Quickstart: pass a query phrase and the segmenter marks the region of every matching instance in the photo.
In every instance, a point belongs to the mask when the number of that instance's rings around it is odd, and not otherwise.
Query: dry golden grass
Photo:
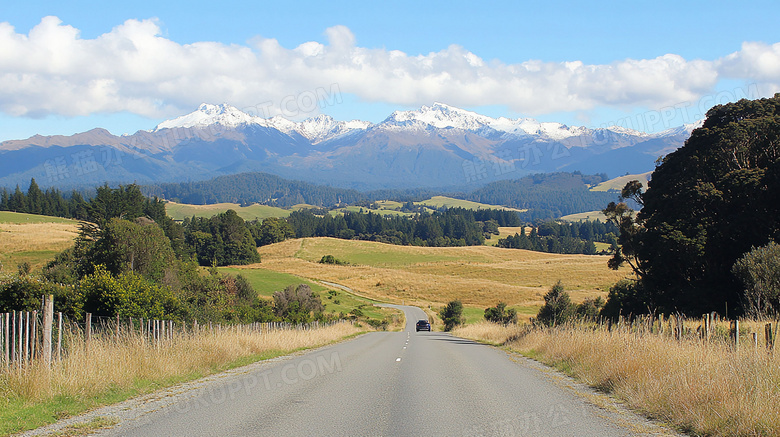
[[[36,251],[45,250],[54,250],[59,251],[64,250],[73,245],[73,243],[78,234],[78,224],[74,222],[72,223],[46,223],[24,224],[0,224],[0,252],[4,253]]]
[[[117,388],[132,388],[137,381],[154,381],[161,383],[168,379],[193,374],[206,375],[219,370],[241,358],[277,351],[291,351],[323,345],[359,332],[358,328],[348,323],[341,323],[312,330],[291,330],[262,333],[243,331],[202,332],[198,335],[176,334],[172,340],[163,341],[161,345],[156,345],[138,334],[123,333],[118,341],[114,335],[94,338],[87,347],[81,335],[70,336],[67,340],[70,345],[68,354],[60,361],[53,364],[50,372],[39,359],[34,365],[20,369],[14,368],[0,372],[0,399],[23,399],[30,403],[46,401],[58,396],[90,398]]]
[[[379,243],[328,238],[307,238],[287,241],[259,248],[264,262],[250,267],[294,274],[308,278],[324,280],[346,285],[365,297],[391,302],[422,305],[443,304],[457,298],[467,305],[487,307],[502,301],[510,305],[537,307],[543,304],[543,296],[560,278],[575,303],[588,297],[603,296],[611,285],[630,274],[628,270],[612,271],[606,265],[607,258],[600,256],[550,254],[512,249],[503,249],[485,246],[440,248],[397,246]],[[350,266],[327,265],[316,263],[322,256],[328,254],[354,264]]]
[[[678,341],[669,336],[631,332],[627,329],[615,329],[611,332],[586,326],[569,326],[548,330],[494,326],[468,326],[455,331],[460,336],[490,341],[530,355],[548,364],[559,366],[590,385],[607,391],[626,402],[630,407],[696,435],[727,436],[780,436],[780,417],[777,413],[780,396],[780,353],[771,354],[762,346],[756,348],[748,341],[750,326],[763,327],[762,323],[748,323],[742,337],[742,347],[737,351],[725,341],[715,340],[708,343],[691,338]]]

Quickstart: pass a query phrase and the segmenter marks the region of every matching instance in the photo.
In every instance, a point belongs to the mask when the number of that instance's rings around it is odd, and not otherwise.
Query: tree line
[[[582,254],[593,255],[598,253],[594,242],[610,243],[614,247],[617,243],[618,227],[611,223],[604,223],[598,221],[569,222],[547,221],[538,222],[536,226],[532,227],[527,234],[524,230],[520,233],[498,240],[497,247],[529,250],[552,253],[571,254]]]

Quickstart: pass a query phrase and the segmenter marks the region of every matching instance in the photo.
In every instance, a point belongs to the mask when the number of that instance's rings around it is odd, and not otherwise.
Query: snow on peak
[[[558,123],[541,122],[528,118],[511,119],[503,117],[497,119],[437,102],[430,106],[423,106],[420,110],[404,111],[396,111],[382,123],[386,126],[417,126],[422,127],[426,125],[438,128],[455,128],[473,131],[477,131],[487,128],[506,134],[519,136],[532,135],[542,136],[555,140],[559,140],[588,133],[589,129],[582,127],[571,127]]]
[[[327,115],[319,115],[315,117],[307,119],[297,124],[295,130],[303,136],[310,140],[317,142],[332,138],[356,130],[364,130],[371,126],[372,123],[355,120],[349,122],[337,121]]]
[[[430,106],[422,106],[420,110],[404,111],[396,111],[389,117],[385,121],[385,123],[407,125],[421,123],[438,128],[455,128],[471,130],[479,129],[489,124],[492,118],[437,102]]]
[[[249,124],[255,122],[255,118],[228,104],[213,105],[213,104],[202,103],[197,110],[189,114],[165,121],[159,124],[153,131],[169,128],[185,128],[200,127],[215,124],[219,124],[228,127],[236,127],[243,124]]]
[[[299,122],[295,122],[281,116],[277,116],[268,119],[260,117],[255,117],[227,104],[216,105],[203,103],[194,112],[161,123],[152,131],[155,132],[163,129],[182,128],[193,128],[204,127],[216,124],[230,128],[234,128],[251,125],[275,129],[288,134],[295,132],[315,142],[323,141],[358,129],[363,130],[367,129],[372,123],[354,120],[347,122],[336,121],[331,116],[321,115]]]

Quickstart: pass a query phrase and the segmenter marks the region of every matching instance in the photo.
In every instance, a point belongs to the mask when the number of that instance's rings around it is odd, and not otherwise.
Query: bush
[[[463,306],[460,300],[453,300],[447,304],[447,306],[442,309],[439,314],[444,324],[445,331],[450,331],[457,325],[465,323],[465,319],[462,314],[463,310]]]
[[[758,248],[754,248],[739,258],[732,268],[732,272],[743,284],[744,290],[742,299],[744,310],[749,316],[761,319],[771,316],[777,315],[780,310],[780,246],[773,241],[766,245]]]
[[[321,258],[322,259],[318,262],[323,264],[342,265],[349,265],[349,263],[338,259],[333,256],[334,255],[326,255]]]
[[[575,314],[579,318],[590,320],[594,320],[599,317],[601,309],[602,309],[605,303],[601,297],[594,298],[587,298],[580,304],[576,308]]]
[[[616,283],[610,288],[607,300],[600,312],[600,316],[615,320],[621,315],[641,314],[645,314],[649,312],[649,306],[647,297],[641,282],[625,279]]]
[[[307,284],[300,284],[296,286],[291,285],[282,291],[278,291],[273,294],[275,314],[284,320],[293,323],[308,323],[315,317],[321,316],[324,307],[319,297],[311,289]]]
[[[576,305],[571,302],[570,297],[565,291],[561,281],[558,281],[544,297],[545,303],[540,309],[537,315],[537,321],[548,326],[556,326],[566,322],[573,318],[576,310]]]
[[[487,308],[484,312],[484,316],[486,320],[495,323],[499,323],[505,325],[512,323],[517,323],[517,313],[515,309],[506,309],[506,303],[499,302],[496,307]]]

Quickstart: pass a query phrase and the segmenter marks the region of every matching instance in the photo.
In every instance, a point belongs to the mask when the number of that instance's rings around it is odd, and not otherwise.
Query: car
[[[416,332],[422,331],[426,331],[430,332],[431,330],[431,326],[428,320],[422,319],[416,323]]]

